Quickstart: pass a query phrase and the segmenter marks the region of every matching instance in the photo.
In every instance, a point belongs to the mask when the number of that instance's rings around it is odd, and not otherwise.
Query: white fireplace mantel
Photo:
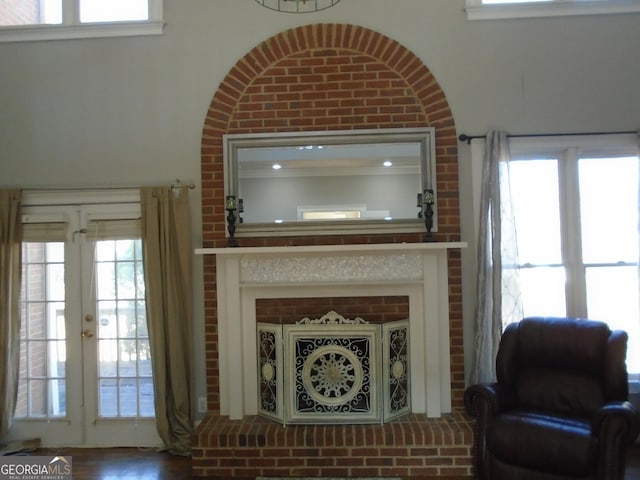
[[[451,411],[451,390],[447,250],[465,248],[466,242],[431,242],[423,243],[336,245],[278,247],[196,248],[195,254],[216,254],[219,368],[220,378],[220,413],[234,419],[258,413],[258,371],[256,351],[256,300],[263,298],[289,298],[375,296],[408,296],[409,312],[412,411],[434,417]]]

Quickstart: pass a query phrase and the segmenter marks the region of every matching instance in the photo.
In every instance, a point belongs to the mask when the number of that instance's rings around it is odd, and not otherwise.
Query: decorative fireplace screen
[[[375,325],[358,318],[350,320],[332,311],[317,320],[303,319],[293,325],[281,325],[262,323],[257,324],[259,387],[259,414],[283,423],[381,423],[410,412],[408,332],[409,322],[405,320]]]

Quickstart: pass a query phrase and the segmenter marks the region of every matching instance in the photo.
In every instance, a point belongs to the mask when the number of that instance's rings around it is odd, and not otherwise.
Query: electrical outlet
[[[206,413],[207,411],[207,401],[206,397],[199,397],[198,400],[198,412],[201,413]]]

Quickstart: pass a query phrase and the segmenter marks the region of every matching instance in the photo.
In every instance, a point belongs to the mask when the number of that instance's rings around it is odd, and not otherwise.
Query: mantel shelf
[[[195,253],[199,255],[226,255],[230,256],[247,255],[276,254],[283,254],[288,255],[292,254],[335,253],[364,253],[387,252],[411,252],[431,250],[437,250],[460,249],[468,247],[466,242],[425,242],[423,243],[403,243],[369,244],[329,245],[295,246],[255,247],[204,248],[195,249]]]

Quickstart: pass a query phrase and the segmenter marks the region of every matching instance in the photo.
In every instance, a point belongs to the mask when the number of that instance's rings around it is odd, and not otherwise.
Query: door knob
[[[94,332],[88,329],[84,329],[86,330],[82,330],[81,335],[84,338],[90,338],[94,336]]]

